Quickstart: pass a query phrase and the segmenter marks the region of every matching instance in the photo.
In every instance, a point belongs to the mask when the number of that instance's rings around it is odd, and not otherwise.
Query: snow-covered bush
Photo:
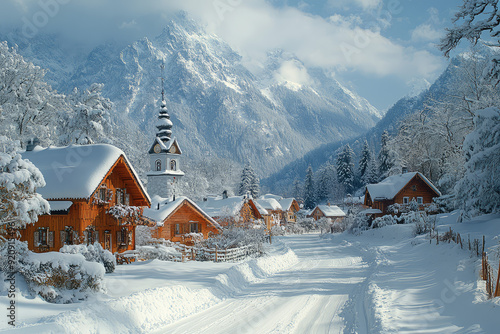
[[[40,253],[40,254],[29,251],[26,243],[17,240],[4,243],[0,248],[0,267],[2,271],[17,272],[21,274],[26,281],[28,286],[33,293],[39,295],[47,301],[54,303],[70,303],[85,299],[92,294],[102,290],[102,281],[104,277],[105,271],[104,267],[100,264],[86,261],[83,255],[79,254],[65,254],[57,252]],[[8,252],[15,252],[15,260],[12,264],[12,257],[7,257]]]
[[[137,226],[136,227],[135,240],[136,246],[140,246],[149,244],[153,239],[152,237],[153,227],[151,227],[143,225],[139,225]]]
[[[221,233],[206,239],[204,243],[206,247],[211,248],[235,248],[250,245],[260,245],[266,242],[268,237],[266,229],[260,228],[249,228],[237,227],[229,226],[231,227],[224,228]]]
[[[298,217],[297,220],[297,224],[306,232],[308,232],[313,231],[317,229],[316,221],[312,218],[302,218]]]
[[[49,212],[49,203],[36,192],[37,188],[45,186],[45,182],[42,173],[29,160],[23,159],[18,152],[20,148],[18,143],[4,136],[0,136],[0,226],[8,224],[13,228],[24,228],[26,224],[35,223],[38,219],[38,215]]]
[[[138,258],[148,260],[156,259],[164,261],[170,261],[182,258],[182,254],[175,249],[175,248],[160,244],[150,244],[152,245],[139,246],[135,248],[139,253]]]
[[[392,215],[384,215],[384,216],[374,219],[371,226],[373,228],[377,228],[384,227],[384,226],[397,224],[398,222],[396,217]]]
[[[367,215],[358,213],[356,214],[349,214],[344,218],[346,229],[349,232],[353,234],[358,234],[363,231],[369,229],[370,225],[369,219]]]
[[[104,249],[98,242],[87,246],[83,244],[75,245],[64,245],[60,250],[61,253],[76,254],[81,254],[85,257],[86,261],[101,263],[105,267],[106,273],[110,273],[114,272],[116,265],[116,259],[114,255],[108,250]]]

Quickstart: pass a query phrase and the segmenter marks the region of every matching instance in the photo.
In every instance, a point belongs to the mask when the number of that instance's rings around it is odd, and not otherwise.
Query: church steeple
[[[156,124],[157,131],[156,135],[162,142],[166,143],[170,140],[172,133],[172,128],[173,124],[170,119],[166,105],[164,89],[164,74],[163,76],[164,68],[164,63],[161,66],[161,77],[162,93],[161,91],[162,97],[161,106],[160,110]]]

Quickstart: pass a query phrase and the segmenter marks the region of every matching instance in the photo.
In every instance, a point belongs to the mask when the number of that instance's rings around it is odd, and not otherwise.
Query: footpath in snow
[[[413,225],[395,225],[365,232],[358,236],[347,234],[328,235],[308,234],[278,238],[269,256],[235,264],[200,262],[180,263],[149,261],[118,267],[114,274],[106,276],[107,293],[93,300],[71,305],[52,305],[36,299],[21,298],[19,308],[23,327],[17,328],[18,332],[27,333],[63,332],[70,333],[120,332],[143,333],[409,333],[497,333],[500,326],[500,298],[487,300],[483,282],[479,280],[480,259],[452,243],[430,244],[427,236],[413,236]],[[485,216],[466,223],[456,223],[457,214],[440,215],[437,228],[442,233],[451,228],[465,236],[470,234],[472,239],[485,237],[491,262],[498,262],[500,253],[500,216]]]

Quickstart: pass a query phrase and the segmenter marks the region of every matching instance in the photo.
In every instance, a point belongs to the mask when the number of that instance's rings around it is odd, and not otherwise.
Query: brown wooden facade
[[[142,215],[142,207],[149,206],[151,202],[122,155],[108,172],[90,198],[86,199],[63,199],[72,203],[68,210],[53,212],[49,215],[40,215],[36,224],[31,224],[20,231],[22,241],[27,241],[29,249],[36,252],[57,251],[66,244],[75,244],[99,242],[105,248],[114,253],[135,249],[135,226],[139,221],[133,218],[125,217],[117,219],[107,212],[113,206],[119,204],[138,207],[138,215]]]
[[[442,196],[432,188],[427,182],[422,179],[418,173],[391,199],[372,199],[367,188],[365,191],[365,200],[364,204],[374,209],[378,209],[382,211],[382,214],[375,214],[375,217],[379,217],[388,214],[388,207],[394,204],[408,204],[413,200],[414,200],[422,204],[421,208],[432,203],[434,198]]]
[[[287,223],[295,223],[296,221],[296,216],[298,211],[300,211],[300,207],[298,203],[294,198],[289,208],[283,208],[282,217],[283,221]]]
[[[256,220],[263,219],[265,218],[259,211],[252,199],[247,199],[243,204],[240,210],[236,216],[228,217],[211,217],[214,219],[222,226],[227,226],[231,225],[247,227],[251,226]]]
[[[184,200],[163,222],[163,226],[159,226],[155,227],[152,233],[152,237],[156,239],[161,239],[170,240],[174,242],[180,242],[188,245],[192,244],[192,238],[188,235],[191,233],[201,233],[205,239],[214,234],[219,234],[219,229],[214,224],[209,217],[188,201]]]

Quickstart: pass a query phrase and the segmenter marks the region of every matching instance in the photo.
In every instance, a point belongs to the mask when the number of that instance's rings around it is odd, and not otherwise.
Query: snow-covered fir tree
[[[339,183],[343,185],[347,193],[352,193],[354,189],[354,181],[355,176],[354,169],[354,152],[347,143],[339,152],[337,158],[337,178]]]
[[[306,209],[310,209],[310,210],[314,208],[316,204],[314,178],[313,170],[311,166],[309,166],[307,170],[304,185],[304,208]]]
[[[384,131],[381,138],[381,149],[378,156],[379,178],[384,179],[389,176],[401,173],[401,168],[399,164],[397,152],[393,148],[388,131]]]
[[[293,197],[297,200],[302,200],[303,198],[303,188],[301,183],[297,177],[294,181],[293,185],[293,189],[292,196]]]
[[[500,109],[491,107],[477,112],[474,120],[476,128],[466,138],[464,142],[464,148],[466,159],[466,172],[464,177],[460,180],[455,188],[455,195],[458,206],[463,209],[471,215],[475,215],[483,213],[500,212]]]
[[[245,195],[248,193],[254,198],[257,198],[260,190],[259,179],[255,172],[248,162],[243,169],[241,176],[240,184],[238,189],[238,193],[240,196]]]
[[[360,156],[359,165],[358,171],[359,179],[363,182],[365,175],[367,171],[368,165],[370,162],[371,158],[372,158],[370,149],[367,141],[365,140],[363,144],[363,145]]]
[[[36,192],[37,188],[45,186],[45,182],[42,174],[29,160],[23,159],[19,153],[20,147],[18,143],[4,136],[0,136],[0,228],[4,228],[6,224],[14,228],[24,228],[26,224],[35,223],[38,219],[38,215],[44,214],[49,212],[49,203]]]
[[[319,203],[323,203],[332,200],[332,193],[334,189],[338,187],[335,166],[331,162],[327,162],[319,168],[315,174],[315,178],[314,182],[316,185],[316,201]]]
[[[371,153],[369,158],[363,178],[361,180],[364,185],[376,183],[379,179],[377,162],[373,153]]]

